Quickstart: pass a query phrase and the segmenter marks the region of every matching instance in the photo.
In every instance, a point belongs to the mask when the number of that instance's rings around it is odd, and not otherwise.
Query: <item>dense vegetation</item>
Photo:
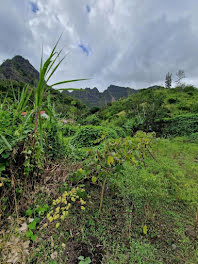
[[[1,229],[0,237],[1,263],[78,263],[82,264],[94,263],[117,264],[136,263],[143,264],[162,263],[193,264],[198,262],[197,240],[198,218],[198,102],[198,90],[192,86],[178,87],[170,90],[160,87],[141,90],[128,98],[120,100],[101,109],[95,108],[88,109],[82,103],[47,86],[47,69],[54,65],[53,50],[51,55],[41,67],[40,77],[37,87],[18,82],[2,81],[0,85],[1,96],[0,101],[0,207]],[[48,118],[43,118],[40,114],[40,110],[46,110]],[[25,111],[26,115],[20,115]]]

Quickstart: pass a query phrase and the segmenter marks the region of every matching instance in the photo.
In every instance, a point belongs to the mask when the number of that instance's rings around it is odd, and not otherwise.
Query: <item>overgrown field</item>
[[[37,88],[7,83],[1,85],[2,91],[6,85],[9,90],[3,93],[0,100],[0,208],[1,229],[0,234],[0,263],[7,263],[96,264],[102,263],[107,264],[160,264],[198,264],[198,127],[197,106],[198,90],[193,87],[179,87],[175,89],[161,88],[141,91],[124,100],[120,100],[102,109],[88,109],[79,102],[66,98],[61,100],[61,94],[52,90],[52,86],[46,85],[50,71],[55,62],[53,50],[50,58],[41,64],[40,80]],[[48,115],[47,120],[40,115],[43,109]],[[25,111],[27,115],[21,115]],[[57,84],[70,82],[66,81]]]

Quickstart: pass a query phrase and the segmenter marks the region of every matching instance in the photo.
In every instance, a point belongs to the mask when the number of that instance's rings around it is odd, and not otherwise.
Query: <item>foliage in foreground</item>
[[[49,186],[54,186],[49,189],[48,185],[38,187],[43,191],[36,195],[37,199],[29,211],[19,213],[22,220],[20,229],[26,222],[28,226],[23,232],[13,227],[13,235],[20,237],[20,240],[34,240],[33,244],[28,246],[29,252],[26,256],[26,263],[49,263],[54,261],[61,263],[76,261],[79,256],[90,258],[93,263],[109,263],[196,263],[197,257],[196,253],[197,207],[198,203],[197,190],[198,185],[197,178],[198,168],[196,160],[198,151],[197,146],[192,140],[188,142],[188,138],[164,139],[156,139],[141,132],[137,134],[135,138],[128,138],[123,141],[118,139],[104,141],[102,150],[92,149],[89,159],[79,164],[74,174],[72,167],[66,177],[59,175],[58,181],[54,176],[56,172],[52,171]],[[107,175],[108,179],[104,187],[103,207],[99,213],[102,183]],[[143,147],[145,143],[149,142],[149,149]],[[66,212],[62,220],[59,212]],[[30,226],[27,222],[34,220]],[[141,156],[142,150],[146,155]],[[31,236],[26,239],[27,233]],[[7,251],[3,250],[5,257]],[[129,161],[134,158],[134,163]],[[68,215],[65,210],[69,211]]]
[[[173,90],[156,89],[144,90],[135,96],[115,103],[99,111],[90,111],[90,115],[85,115],[78,123],[72,124],[78,112],[73,107],[70,115],[61,115],[62,118],[71,116],[71,124],[64,124],[56,112],[51,99],[51,90],[45,83],[51,75],[46,79],[47,74],[54,64],[59,54],[53,49],[52,54],[41,67],[40,81],[36,93],[35,101],[30,101],[32,95],[27,87],[23,87],[21,95],[17,97],[14,104],[10,104],[10,95],[1,101],[0,116],[2,123],[0,130],[0,212],[2,229],[0,236],[1,262],[20,263],[96,263],[112,264],[123,263],[141,263],[188,264],[197,263],[198,201],[198,161],[198,146],[196,105],[197,101],[197,90],[193,87],[184,87]],[[47,121],[41,118],[39,111],[45,107],[49,114]],[[184,136],[170,139],[156,138],[154,131],[163,136]],[[25,109],[28,113],[25,117],[20,115]],[[67,80],[54,85],[67,83]],[[52,75],[59,65],[52,70]]]

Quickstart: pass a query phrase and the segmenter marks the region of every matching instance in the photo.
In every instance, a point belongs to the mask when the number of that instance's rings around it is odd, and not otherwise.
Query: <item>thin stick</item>
[[[100,200],[100,202],[99,213],[101,210],[103,205],[104,195],[104,191],[107,178],[107,175],[103,183],[102,188]]]

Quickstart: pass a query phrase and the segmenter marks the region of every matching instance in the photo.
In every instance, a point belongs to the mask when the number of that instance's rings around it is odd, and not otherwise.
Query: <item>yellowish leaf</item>
[[[145,234],[146,235],[148,231],[147,225],[144,225],[143,228],[143,234]]]
[[[114,160],[115,159],[111,156],[108,156],[108,159],[107,164],[109,165],[113,164]]]

